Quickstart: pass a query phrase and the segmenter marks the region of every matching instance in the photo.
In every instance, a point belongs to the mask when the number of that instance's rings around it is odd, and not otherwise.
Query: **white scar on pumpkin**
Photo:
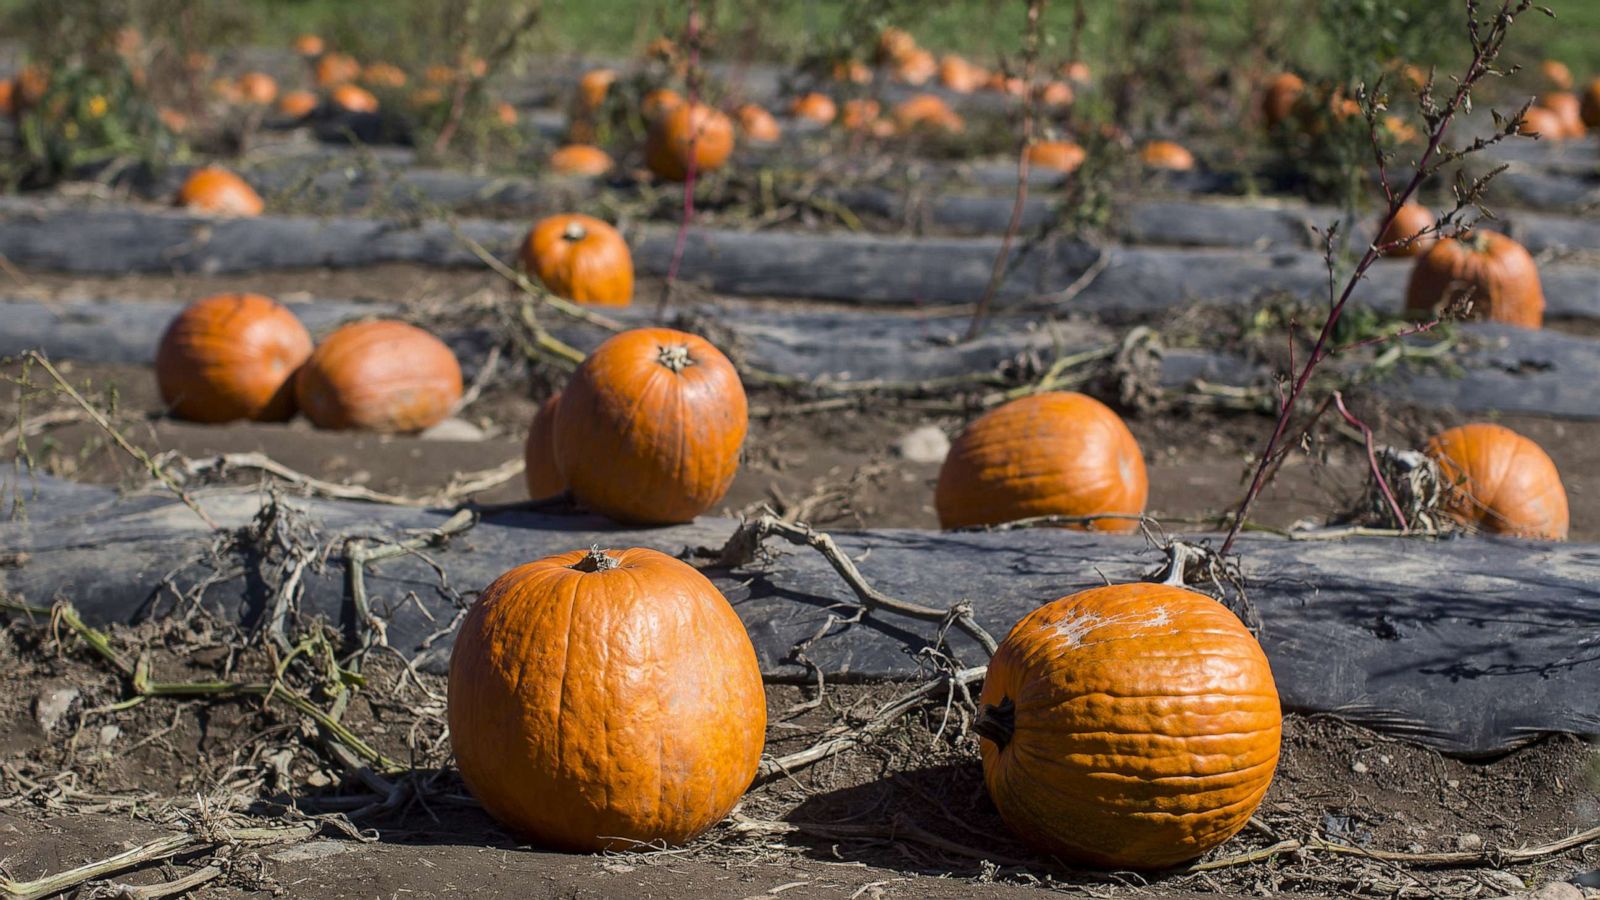
[[[1105,617],[1089,612],[1080,613],[1061,619],[1053,627],[1056,637],[1069,646],[1077,647],[1094,641],[1085,639],[1090,633],[1102,627],[1127,625],[1131,627],[1156,628],[1170,624],[1172,619],[1166,606],[1157,606],[1149,610],[1126,613]]]

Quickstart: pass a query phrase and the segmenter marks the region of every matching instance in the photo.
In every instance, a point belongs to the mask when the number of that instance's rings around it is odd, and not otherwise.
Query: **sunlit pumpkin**
[[[418,327],[395,321],[381,320],[348,324],[337,329],[320,343],[301,369],[295,383],[296,401],[313,424],[324,429],[356,429],[398,433],[421,431],[449,417],[462,396],[462,374],[454,353],[439,339]]]
[[[1078,169],[1086,158],[1086,153],[1082,147],[1074,142],[1066,140],[1048,140],[1036,142],[1028,146],[1026,153],[1030,164],[1070,174]]]
[[[362,70],[360,64],[351,56],[341,53],[327,53],[319,58],[315,66],[315,76],[317,84],[324,88],[333,88],[356,81],[360,77]]]
[[[318,35],[307,33],[296,36],[293,42],[293,50],[302,57],[313,58],[323,55],[325,47],[324,42]]]
[[[734,145],[733,127],[727,116],[712,107],[697,103],[681,105],[667,112],[650,126],[646,146],[646,158],[649,168],[659,177],[670,180],[685,180],[691,158],[698,173],[704,174],[721,167],[731,155]]]
[[[1562,124],[1562,133],[1565,138],[1582,138],[1587,130],[1581,112],[1582,103],[1577,95],[1566,91],[1546,92],[1538,97],[1537,105],[1552,112]]]
[[[1039,90],[1039,100],[1044,106],[1052,108],[1069,106],[1075,102],[1075,92],[1068,82],[1052,80],[1044,84]]]
[[[790,113],[793,117],[826,125],[832,123],[838,114],[835,102],[829,96],[816,92],[810,92],[795,99],[790,108]]]
[[[524,241],[521,253],[523,267],[557,295],[583,303],[618,306],[630,304],[633,296],[634,272],[630,251],[620,232],[604,221],[583,214],[563,214],[548,217],[535,224]]]
[[[1565,63],[1552,59],[1545,59],[1540,64],[1539,70],[1545,84],[1551,89],[1559,91],[1566,91],[1571,89],[1573,85],[1573,77],[1569,68]]]
[[[1140,160],[1146,167],[1174,171],[1188,171],[1195,168],[1196,160],[1190,151],[1176,142],[1164,140],[1152,140],[1143,145],[1139,152]]]
[[[380,104],[378,98],[369,91],[355,84],[343,84],[333,89],[329,98],[333,106],[348,113],[365,114],[377,113]]]
[[[876,50],[878,60],[882,62],[901,61],[918,50],[915,38],[907,31],[894,27],[886,27],[880,33]]]
[[[1376,243],[1381,246],[1390,244],[1397,245],[1381,251],[1385,257],[1414,257],[1426,253],[1436,241],[1436,234],[1430,233],[1417,237],[1437,223],[1433,213],[1419,204],[1407,203],[1402,205],[1381,233]],[[1414,238],[1408,243],[1399,243]]]
[[[754,103],[748,103],[739,107],[736,114],[740,129],[746,140],[756,143],[776,143],[781,139],[782,133],[781,127],[774,116],[764,108]]]
[[[983,87],[989,76],[982,68],[955,54],[947,54],[939,61],[939,79],[941,84],[948,89],[957,93],[970,93]]]
[[[880,103],[870,98],[855,98],[845,102],[840,118],[840,123],[845,129],[856,130],[868,128],[879,118],[881,111]]]
[[[599,346],[579,367],[564,390],[557,414],[555,443],[558,466],[577,500],[590,509],[626,524],[650,525],[688,522],[720,501],[733,481],[747,427],[747,401],[737,373],[726,357],[703,338],[669,328],[641,328],[614,335]]]
[[[680,94],[669,88],[659,88],[646,93],[640,102],[640,113],[648,123],[657,121],[668,113],[683,105],[685,101]]]
[[[606,68],[588,70],[579,79],[577,98],[579,108],[586,112],[592,112],[599,109],[604,103],[611,87],[617,76],[614,70]]]
[[[1517,133],[1524,136],[1536,136],[1542,140],[1557,141],[1564,140],[1568,135],[1567,125],[1555,111],[1539,106],[1532,106],[1523,112],[1517,123]]]
[[[360,79],[362,83],[372,88],[389,89],[396,89],[404,87],[408,83],[408,78],[405,72],[397,66],[383,62],[375,62],[367,65],[363,68]]]
[[[278,85],[272,77],[262,72],[249,72],[239,77],[237,85],[239,95],[243,102],[263,106],[271,104],[278,97]]]
[[[1580,105],[1581,119],[1587,127],[1600,128],[1600,78],[1596,78],[1589,83],[1583,92]]]
[[[315,94],[306,90],[293,90],[283,94],[279,99],[276,108],[279,114],[288,118],[298,119],[310,115],[319,107],[319,100]]]
[[[554,439],[555,418],[560,394],[554,394],[542,404],[531,423],[525,443],[525,478],[531,500],[545,499],[562,493],[567,489],[567,483],[561,474],[555,458]]]
[[[448,721],[451,745],[462,780],[488,813],[515,835],[543,847],[576,851],[649,849],[683,843],[725,818],[755,778],[765,741],[766,707],[760,668],[748,634],[726,599],[705,576],[680,560],[651,549],[595,549],[564,553],[513,569],[491,583],[471,607],[453,646],[448,684]]]
[[[219,423],[238,420],[281,421],[291,418],[295,409],[293,382],[296,372],[312,352],[312,337],[291,311],[267,297],[253,294],[222,294],[196,301],[185,308],[167,328],[156,351],[155,372],[161,396],[174,416],[196,422]]]
[[[551,154],[547,164],[554,173],[566,175],[600,176],[608,173],[614,169],[614,161],[605,151],[591,145],[579,144],[570,144],[559,148]]]
[[[1282,718],[1280,700],[1267,658],[1253,636],[1228,609],[1209,597],[1175,586],[1135,583],[1094,588],[1053,601],[1031,612],[1014,627],[991,660],[980,698],[976,725],[986,785],[999,813],[1016,835],[1043,852],[1072,863],[1115,869],[1158,870],[1185,863],[1221,844],[1247,824],[1271,785],[1280,753]]]
[[[1568,497],[1554,463],[1537,443],[1504,426],[1477,422],[1448,430],[1431,439],[1424,452],[1439,465],[1441,485],[1446,489],[1442,510],[1462,525],[1478,530],[1534,539],[1565,540],[1569,529]]]
[[[918,94],[903,101],[895,107],[893,115],[897,126],[904,131],[923,129],[938,131],[959,132],[964,129],[964,121],[939,96],[932,94]]]
[[[893,74],[896,80],[914,86],[924,85],[938,73],[938,63],[929,51],[915,48],[911,53],[895,62],[893,68]]]
[[[1262,117],[1268,128],[1273,128],[1289,120],[1293,114],[1295,106],[1305,89],[1305,83],[1298,75],[1291,73],[1281,73],[1272,79],[1263,94],[1261,104]]]
[[[1442,238],[1415,263],[1406,291],[1406,313],[1414,317],[1435,315],[1463,298],[1471,299],[1471,317],[1529,328],[1541,328],[1545,301],[1536,264],[1531,255],[1515,240],[1496,232],[1478,231],[1458,238]]]
[[[934,499],[941,526],[947,529],[989,525],[1047,515],[1079,517],[1108,515],[1076,528],[1127,533],[1137,527],[1136,517],[1144,512],[1148,491],[1146,469],[1137,441],[1119,416],[1099,401],[1077,392],[1048,392],[1018,399],[989,412],[970,424],[955,441],[942,466]]]
[[[219,167],[203,167],[192,172],[181,186],[174,203],[191,211],[213,215],[250,217],[259,215],[264,210],[264,203],[256,191],[237,175]]]

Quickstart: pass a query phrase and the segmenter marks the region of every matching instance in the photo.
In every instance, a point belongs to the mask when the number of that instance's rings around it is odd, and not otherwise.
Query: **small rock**
[[[1478,834],[1468,832],[1458,835],[1455,840],[1456,850],[1463,852],[1469,852],[1481,849],[1483,845],[1483,839]]]
[[[1584,893],[1577,887],[1567,882],[1551,882],[1544,885],[1530,894],[1530,900],[1584,900]]]
[[[1368,772],[1368,768],[1366,764],[1358,760],[1352,764],[1351,769],[1353,773],[1362,774]]]
[[[612,863],[601,866],[605,871],[617,874],[624,874],[633,872],[636,868],[631,865],[620,863]]]
[[[1378,755],[1378,761],[1383,764],[1387,765],[1391,764],[1391,758],[1387,755]]]
[[[1445,782],[1448,789],[1455,790],[1459,789],[1460,785],[1459,780],[1454,779],[1450,779]]]
[[[319,788],[331,785],[334,782],[322,770],[314,770],[306,777],[306,782],[309,786]]]
[[[941,463],[950,452],[950,440],[938,426],[927,425],[918,428],[904,435],[896,442],[895,449],[900,457],[914,463]]]
[[[463,419],[457,418],[449,418],[421,432],[418,436],[422,440],[476,442],[484,440],[486,436],[481,428]]]
[[[114,724],[107,724],[99,729],[98,735],[99,743],[103,746],[108,746],[115,742],[121,732],[120,727]]]
[[[1509,872],[1499,871],[1489,871],[1482,874],[1484,880],[1492,883],[1497,887],[1508,891],[1521,893],[1527,890],[1525,882],[1519,877]]]
[[[80,694],[78,688],[68,687],[59,687],[44,691],[35,699],[34,715],[42,731],[49,733],[60,723]]]

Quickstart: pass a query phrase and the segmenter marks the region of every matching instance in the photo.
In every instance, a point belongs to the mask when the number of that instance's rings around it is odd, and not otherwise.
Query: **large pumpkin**
[[[1086,153],[1080,145],[1072,141],[1062,140],[1049,140],[1032,143],[1026,150],[1030,164],[1044,168],[1052,169],[1069,174],[1077,170],[1086,159]]]
[[[268,297],[252,294],[222,294],[198,300],[184,309],[166,329],[156,353],[155,370],[161,397],[176,417],[214,424],[236,420],[281,421],[292,417],[295,408],[293,386],[294,375],[312,352],[312,338],[292,312]]]
[[[986,785],[1003,819],[1025,842],[1065,860],[1109,868],[1151,870],[1179,865],[1222,843],[1245,825],[1267,792],[1277,765],[1281,738],[1281,707],[1269,664],[1258,643],[1231,612],[1210,598],[1179,587],[1138,583],[1094,588],[1051,602],[1022,618],[991,659],[980,700],[978,731]]]
[[[278,85],[272,77],[262,72],[249,72],[240,76],[237,83],[238,93],[243,102],[263,106],[269,105],[278,97]]]
[[[544,218],[532,228],[524,242],[521,255],[524,268],[557,295],[583,303],[618,306],[628,305],[633,298],[634,272],[629,248],[619,232],[604,221],[583,214],[564,214]]]
[[[894,108],[893,115],[896,125],[903,131],[926,129],[935,131],[960,132],[964,130],[965,123],[961,116],[951,109],[943,99],[933,94],[918,94],[904,100]]]
[[[937,74],[939,66],[931,52],[918,48],[912,50],[909,54],[895,61],[893,68],[894,77],[901,82],[915,86],[924,85]]]
[[[360,77],[362,70],[361,65],[352,57],[346,54],[336,52],[323,54],[315,64],[315,78],[318,85],[325,88],[332,88],[355,81]]]
[[[734,146],[733,126],[727,116],[715,109],[699,103],[692,104],[684,103],[666,112],[650,126],[647,139],[646,156],[649,168],[658,176],[670,180],[685,180],[692,154],[696,171],[703,174],[721,167],[731,154]]]
[[[1565,540],[1569,526],[1568,498],[1554,463],[1537,443],[1503,426],[1478,422],[1450,429],[1431,439],[1424,452],[1437,463],[1446,493],[1443,508],[1455,520],[1475,529],[1530,538]]]
[[[956,439],[941,469],[934,502],[943,529],[990,525],[1045,515],[1084,516],[1107,514],[1135,516],[1144,511],[1148,490],[1146,470],[1137,441],[1117,414],[1093,398],[1073,392],[1050,392],[1014,400],[978,418]],[[1137,527],[1136,519],[1106,518],[1087,526],[1092,530],[1127,532]]]
[[[448,688],[448,718],[452,748],[463,780],[489,813],[512,832],[542,846],[579,851],[642,849],[687,841],[725,817],[754,779],[763,749],[766,712],[761,674],[751,642],[728,602],[704,576],[684,563],[652,549],[596,550],[567,552],[510,570],[487,587],[466,616],[452,652]]]
[[[1293,113],[1295,106],[1305,89],[1305,83],[1299,76],[1292,73],[1281,73],[1269,83],[1262,97],[1261,110],[1264,121],[1269,128],[1275,127],[1289,120]]]
[[[1576,94],[1566,91],[1557,91],[1540,95],[1536,105],[1552,112],[1561,123],[1564,137],[1573,138],[1582,138],[1587,131],[1582,114],[1582,102]]]
[[[564,391],[557,411],[555,444],[558,466],[577,499],[591,509],[625,524],[668,524],[688,522],[723,498],[735,475],[747,424],[746,398],[736,370],[722,353],[699,336],[664,328],[641,328],[617,334],[600,345],[578,368]]]
[[[609,173],[614,167],[614,162],[609,154],[597,147],[586,144],[569,144],[559,148],[551,154],[547,164],[553,172],[564,175],[599,176]]]
[[[296,399],[308,418],[321,429],[358,429],[399,433],[421,431],[447,418],[462,396],[462,373],[453,352],[437,338],[416,326],[394,321],[379,320],[344,325],[323,340],[302,368],[296,380]]]
[[[1175,171],[1188,171],[1194,169],[1196,164],[1195,158],[1189,150],[1176,142],[1164,140],[1152,140],[1143,145],[1139,152],[1140,159],[1144,165],[1151,168]]]
[[[1590,127],[1600,128],[1600,78],[1596,78],[1589,83],[1583,92],[1580,103],[1580,112],[1583,123]]]
[[[354,84],[342,84],[332,90],[329,100],[333,106],[348,113],[365,114],[377,113],[381,103],[376,96],[366,89]]]
[[[1479,231],[1458,239],[1442,238],[1416,262],[1406,289],[1406,313],[1412,316],[1430,316],[1457,298],[1471,294],[1472,317],[1530,328],[1541,328],[1545,302],[1537,267],[1531,255],[1516,241],[1500,233]]]
[[[946,88],[957,93],[971,93],[984,86],[989,76],[982,68],[955,54],[947,54],[940,61],[938,69],[940,83]]]
[[[1568,135],[1568,125],[1556,111],[1540,106],[1532,106],[1523,112],[1517,123],[1517,134],[1525,136],[1535,136],[1543,140],[1557,141],[1565,139]]]
[[[656,121],[668,113],[683,105],[685,101],[680,94],[669,88],[658,88],[647,93],[640,101],[640,113],[647,122],[652,122]]]
[[[561,493],[567,489],[567,484],[556,463],[554,444],[555,419],[560,395],[555,393],[542,405],[531,422],[525,445],[525,478],[531,499],[544,499]]]
[[[192,211],[214,215],[251,217],[259,215],[264,210],[264,203],[256,191],[234,173],[218,167],[203,167],[190,174],[178,191],[175,203]]]
[[[1425,230],[1433,228],[1437,221],[1432,212],[1417,203],[1406,203],[1400,207],[1379,236],[1376,243],[1381,246],[1393,244],[1397,245],[1383,251],[1383,255],[1390,257],[1415,257],[1426,253],[1436,241],[1436,232],[1422,234]],[[1406,244],[1399,243],[1409,239],[1415,239]]]

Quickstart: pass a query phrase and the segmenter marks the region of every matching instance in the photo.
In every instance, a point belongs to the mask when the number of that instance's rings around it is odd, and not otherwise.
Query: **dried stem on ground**
[[[432,494],[416,497],[379,492],[362,486],[329,482],[295,470],[258,452],[238,452],[200,459],[166,455],[159,461],[164,472],[177,472],[185,485],[192,480],[226,476],[229,472],[256,471],[295,486],[314,496],[416,508],[451,507],[468,500],[471,496],[509,481],[524,472],[525,460],[521,458],[509,460],[494,468],[455,475],[448,486]]]

